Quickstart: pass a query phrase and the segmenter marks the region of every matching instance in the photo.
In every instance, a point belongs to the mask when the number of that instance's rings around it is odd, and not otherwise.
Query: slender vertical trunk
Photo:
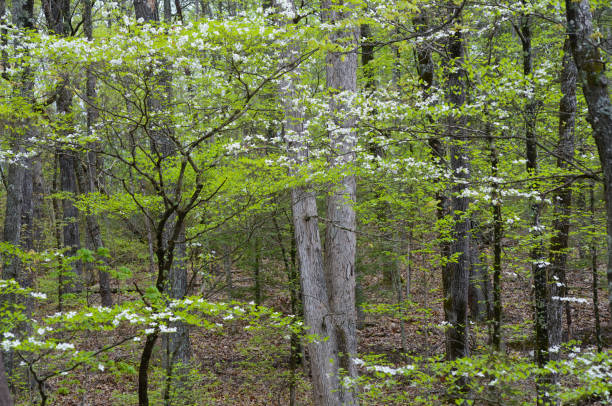
[[[183,298],[187,292],[187,270],[185,262],[186,249],[185,232],[185,213],[180,212],[177,207],[165,206],[167,216],[157,223],[155,229],[155,248],[158,266],[156,286],[161,293],[167,293],[171,299]],[[164,399],[166,403],[170,402],[171,385],[175,382],[182,383],[171,377],[183,374],[190,358],[189,330],[183,322],[179,321],[172,325],[177,328],[177,332],[168,334],[163,341],[165,352],[164,364],[166,368],[167,379],[164,391]],[[155,165],[162,165],[169,158],[177,154],[177,148],[172,138],[172,128],[165,125],[163,130],[149,129],[151,154],[157,158]],[[151,79],[155,85],[156,92],[146,100],[149,110],[158,112],[169,105],[172,99],[171,76],[163,69],[161,73],[153,73]],[[148,406],[148,366],[157,334],[149,335],[141,356],[139,374],[139,406]],[[134,0],[133,3],[136,17],[147,23],[159,22],[158,4],[156,0]],[[166,179],[164,189],[158,192],[166,196],[171,196],[178,201],[182,192]],[[165,0],[164,16],[167,23],[171,17],[169,0]],[[183,367],[179,370],[174,369],[178,365]]]
[[[257,305],[262,305],[262,297],[261,274],[261,242],[259,237],[256,237],[254,243],[254,248],[253,246],[254,254],[254,300]]]
[[[531,199],[530,208],[532,220],[532,233],[534,237],[534,244],[530,256],[532,264],[532,270],[534,289],[534,294],[535,356],[537,364],[541,369],[549,360],[548,325],[548,305],[547,268],[543,250],[542,227],[540,218],[542,210],[541,198],[537,199]],[[537,105],[533,94],[534,86],[530,78],[533,68],[533,59],[531,41],[531,17],[529,13],[521,16],[520,34],[523,53],[523,75],[528,82],[527,89],[528,95],[525,110],[526,168],[529,176],[535,177],[538,171],[536,129],[536,111]],[[550,401],[543,386],[550,384],[550,376],[539,377],[536,384],[539,401],[546,403]],[[538,186],[536,182],[532,182],[531,187],[532,191],[538,193]]]
[[[233,290],[232,267],[232,252],[231,248],[228,244],[224,249],[223,258],[223,264],[227,293],[228,299],[233,299]]]
[[[95,106],[96,102],[96,79],[90,66],[86,73],[86,99],[87,129],[88,135],[92,135],[94,126],[99,116],[98,110]],[[87,159],[87,180],[84,191],[91,193],[99,191],[98,181],[99,171],[98,165],[100,161],[98,154],[100,146],[97,142],[88,144]],[[91,248],[95,251],[103,247],[104,245],[97,216],[89,214],[86,217],[86,224],[89,240],[92,244]],[[112,306],[113,302],[110,286],[110,278],[108,273],[102,269],[98,269],[98,275],[101,299],[102,306]],[[84,31],[88,40],[92,41],[93,37],[92,8],[93,0],[84,0],[83,17],[83,21]],[[106,263],[106,258],[102,260]]]
[[[595,239],[592,239],[590,243],[591,247],[591,262],[592,284],[593,308],[595,327],[595,336],[598,353],[602,351],[603,346],[601,334],[600,315],[599,311],[598,278],[599,280],[597,262],[597,243]],[[591,181],[589,189],[590,197],[590,216],[591,224],[595,224],[595,206],[594,185]]]
[[[493,332],[492,337],[492,343],[493,347],[496,351],[500,351],[502,347],[502,302],[501,259],[503,231],[502,206],[501,197],[499,192],[498,173],[498,165],[499,161],[497,148],[494,139],[491,134],[490,124],[487,121],[487,132],[490,151],[491,171],[491,175],[493,179],[491,195],[493,220],[493,292],[492,315]]]
[[[456,260],[446,264],[443,271],[443,284],[445,320],[450,324],[446,330],[446,356],[448,360],[469,356],[468,296],[469,284],[469,238],[470,220],[467,216],[470,201],[461,193],[466,189],[470,174],[468,169],[469,161],[464,145],[465,141],[462,127],[466,124],[464,118],[451,115],[448,119],[447,133],[452,143],[450,147],[450,164],[455,180],[452,186],[451,211],[453,218],[453,226],[452,233],[453,241],[450,245],[450,256],[455,256]],[[453,108],[459,108],[465,103],[465,73],[463,66],[464,48],[462,34],[458,31],[453,31],[448,38],[448,63],[446,76],[447,98]]]
[[[171,1],[169,0],[163,0],[163,21],[168,24],[171,23],[172,16]]]
[[[10,390],[4,368],[1,367],[4,363],[2,352],[0,350],[0,405],[5,406],[13,406],[13,403],[11,395]]]
[[[562,323],[563,303],[560,298],[567,296],[566,271],[568,255],[572,192],[569,183],[572,180],[565,176],[561,181],[566,183],[560,187],[554,199],[553,235],[550,246],[550,264],[549,283],[550,295],[548,327],[549,332],[549,346],[556,350],[562,342]],[[566,170],[574,155],[574,130],[576,110],[576,87],[577,71],[571,53],[569,41],[567,38],[564,46],[563,69],[561,75],[561,88],[562,96],[559,108],[559,139],[557,149],[557,167],[562,170]],[[558,360],[560,352],[557,350],[550,353],[551,359]],[[568,320],[568,331],[570,327],[570,320]]]
[[[283,238],[281,230],[275,217],[271,217],[275,228],[276,234],[289,284],[291,314],[295,316],[299,314],[299,290],[298,288],[299,282],[295,264],[295,240],[291,238],[291,249],[288,257],[287,252],[283,243]],[[298,365],[301,361],[301,350],[300,339],[297,333],[291,332],[290,343],[289,367],[290,371],[289,394],[289,406],[295,406],[296,402],[296,388],[297,378],[296,374]],[[290,230],[290,236],[294,236],[293,228],[291,225]]]
[[[482,321],[486,319],[489,300],[488,296],[489,288],[489,284],[486,268],[481,259],[479,246],[480,238],[478,228],[473,220],[470,223],[469,248],[469,279],[468,300],[470,316],[473,320]]]
[[[78,218],[79,214],[77,209],[73,202],[73,198],[77,195],[76,162],[76,151],[60,146],[57,151],[60,174],[60,190],[70,197],[62,199],[62,220],[63,226],[62,231],[64,248],[66,246],[68,256],[74,256],[80,247],[80,235]],[[42,0],[42,7],[49,27],[57,36],[67,36],[71,34],[71,13],[69,0]],[[69,89],[69,78],[61,78],[56,105],[61,135],[66,136],[70,134],[74,125],[72,118],[72,93]],[[82,263],[78,261],[72,261],[72,273],[64,275],[67,279],[62,281],[62,292],[78,292],[82,290]]]
[[[588,0],[577,1],[565,0],[566,14],[570,41],[572,52],[578,71],[578,75],[587,104],[589,114],[587,119],[591,125],[599,156],[604,178],[604,193],[606,205],[608,260],[607,268],[608,298],[609,311],[612,312],[612,104],[608,87],[608,79],[606,75],[605,64],[598,48],[593,40],[593,27],[592,16]]]

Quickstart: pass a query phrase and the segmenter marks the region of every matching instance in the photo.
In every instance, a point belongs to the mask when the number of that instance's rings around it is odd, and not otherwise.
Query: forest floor
[[[243,324],[229,324],[223,333],[192,329],[191,340],[195,369],[185,375],[185,389],[172,405],[283,405],[290,405],[290,388],[294,387],[295,405],[311,406],[307,367],[299,366],[294,376],[289,369],[289,340],[285,337],[245,331]],[[49,382],[50,392],[59,391],[60,395],[51,404],[61,406],[120,406],[137,404],[136,391],[136,373],[142,342],[129,346],[119,347],[110,354],[110,359],[116,362],[122,361],[133,367],[110,373],[91,368],[74,372],[68,380],[55,379]],[[427,313],[415,312],[407,316],[407,321],[403,324],[407,354],[427,357],[444,354],[444,332],[439,326],[443,320],[438,272],[419,272],[412,276],[411,300],[423,307],[432,309]],[[506,351],[528,355],[533,342],[530,280],[518,274],[504,272],[504,314]],[[385,314],[368,314],[359,333],[359,355],[380,354],[394,366],[406,365],[406,358],[402,353],[401,322]],[[595,346],[593,308],[589,295],[591,291],[591,279],[586,272],[567,275],[572,296],[587,298],[589,303],[571,303],[572,324],[570,339],[581,341],[581,346],[586,348]],[[286,314],[290,313],[287,290],[268,288],[272,286],[282,286],[282,281],[272,281],[274,272],[264,273],[264,304]],[[364,290],[367,301],[392,303],[391,289],[379,275],[364,279]],[[235,270],[235,297],[245,297],[251,301],[253,283],[248,272]],[[609,347],[612,342],[612,330],[609,313],[605,305],[607,294],[600,290],[600,310],[604,344]],[[474,324],[471,345],[474,353],[487,351],[487,330],[484,325]],[[151,405],[162,405],[161,392],[162,385],[161,368],[155,366],[151,372]],[[92,347],[108,341],[109,337],[87,337]],[[161,366],[161,354],[155,353],[153,365]],[[227,300],[225,293],[217,293],[211,300]],[[395,391],[411,390],[406,382],[396,387]],[[118,337],[129,332],[121,329],[111,333]],[[124,299],[134,299],[129,294]],[[393,404],[386,401],[380,405]],[[526,391],[534,391],[530,386]]]

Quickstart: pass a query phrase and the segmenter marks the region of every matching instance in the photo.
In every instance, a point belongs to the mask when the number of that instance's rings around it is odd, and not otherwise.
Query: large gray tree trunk
[[[559,298],[567,296],[566,271],[568,257],[570,222],[572,194],[569,178],[563,178],[561,182],[565,182],[558,191],[554,199],[553,234],[550,245],[550,263],[549,284],[550,294],[548,327],[549,341],[549,347],[557,349],[562,341],[562,316],[564,304]],[[569,41],[567,38],[564,45],[563,69],[560,76],[562,96],[559,107],[559,137],[557,149],[557,167],[562,170],[567,169],[574,156],[574,132],[576,109],[576,92],[577,70],[571,52]],[[560,350],[550,352],[550,357],[555,360],[559,358]],[[570,320],[568,320],[568,329]]]
[[[31,238],[23,238],[31,234],[32,210],[32,186],[26,182],[31,179],[30,160],[18,156],[25,152],[23,141],[33,135],[32,126],[28,119],[20,119],[10,123],[6,131],[9,137],[12,152],[16,154],[16,158],[10,162],[8,166],[5,214],[2,240],[20,249],[30,249],[32,246],[24,246],[24,241],[27,245],[32,242]],[[2,279],[14,279],[24,286],[28,286],[29,277],[22,272],[22,265],[17,256],[12,255],[8,258],[3,258]],[[13,22],[18,28],[27,29],[32,28],[32,18],[33,8],[31,4],[15,0],[12,5]],[[14,92],[13,97],[31,101],[33,97],[32,93],[33,85],[30,69],[24,65],[21,79]],[[29,301],[11,294],[1,298],[10,306],[18,303],[24,305],[27,311],[30,306]],[[14,365],[14,353],[10,351],[5,353],[3,361],[7,374],[12,376]],[[0,5],[0,15],[4,15],[6,5],[3,1]],[[24,333],[23,329],[17,327],[14,332],[19,336]],[[26,224],[27,230],[23,232]],[[25,127],[25,132],[20,131]]]
[[[325,267],[332,323],[338,349],[339,367],[343,369],[349,378],[357,378],[357,371],[353,359],[357,351],[355,296],[356,216],[353,206],[356,200],[356,180],[354,175],[349,174],[342,177],[338,183],[333,185],[327,199],[327,221],[325,241]],[[350,99],[356,95],[357,87],[357,64],[358,30],[355,26],[332,31],[329,41],[339,48],[328,51],[326,58],[326,83],[331,99],[329,107],[333,129],[329,132],[331,152],[329,162],[330,168],[341,168],[352,170],[351,165],[355,158],[355,149],[357,138],[354,128],[356,119],[350,112]],[[338,11],[338,3],[325,0],[322,4],[325,21],[334,25],[351,16],[353,5],[341,2],[344,11]],[[340,404],[347,405],[357,404],[357,397],[352,389],[342,389],[339,393]]]
[[[612,107],[604,61],[593,39],[593,29],[592,16],[588,0],[579,1],[565,0],[568,29],[572,52],[578,71],[578,75],[587,104],[589,113],[588,120],[592,128],[604,176],[604,188],[607,216],[607,234],[608,256],[607,278],[608,286],[608,303],[610,312],[612,313]]]
[[[450,164],[455,180],[452,187],[451,212],[453,219],[452,241],[449,251],[450,256],[456,256],[456,260],[447,263],[443,270],[443,282],[445,319],[449,324],[446,330],[446,357],[450,360],[469,356],[468,294],[469,286],[469,241],[470,219],[466,216],[469,206],[469,200],[461,194],[467,187],[470,175],[469,170],[469,162],[466,151],[462,144],[465,140],[462,128],[465,120],[451,115],[448,119],[447,133],[451,142],[450,151]],[[462,35],[458,30],[449,35],[447,49],[448,57],[446,78],[447,98],[453,108],[460,108],[465,103],[465,72],[463,68],[464,47]]]
[[[338,349],[336,334],[336,324],[329,300],[330,289],[324,267],[322,247],[319,231],[319,220],[315,193],[306,186],[293,188],[291,195],[293,227],[299,266],[305,324],[309,327],[308,333],[319,338],[307,344],[311,369],[314,403],[318,406],[333,406],[342,405],[341,394],[343,389],[338,376]],[[284,107],[284,129],[289,151],[296,167],[308,160],[308,147],[303,125],[304,118],[296,89],[296,83],[298,72],[294,71],[282,79],[278,90]],[[284,54],[283,63],[294,63],[299,56],[300,46],[296,43],[290,43]],[[291,11],[296,11],[293,2],[274,5],[279,8],[291,7]]]

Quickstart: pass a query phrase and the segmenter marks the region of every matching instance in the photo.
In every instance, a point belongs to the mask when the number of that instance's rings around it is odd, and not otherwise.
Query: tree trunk
[[[353,206],[356,199],[356,180],[354,175],[346,175],[336,184],[331,186],[332,190],[327,199],[327,220],[325,242],[325,269],[327,282],[332,324],[338,348],[339,367],[346,371],[347,377],[354,379],[357,375],[357,369],[352,359],[357,351],[355,296],[356,214]],[[326,83],[331,95],[331,101],[329,109],[335,130],[329,132],[331,150],[330,167],[349,169],[355,158],[355,151],[357,137],[353,128],[356,121],[352,115],[347,114],[350,109],[342,99],[351,97],[357,90],[356,74],[357,66],[357,39],[358,31],[354,28],[344,28],[332,32],[330,36],[331,43],[342,48],[342,52],[335,50],[328,51],[326,58]],[[350,17],[352,10],[350,3],[344,4],[345,12],[338,12],[336,3],[327,0],[322,3],[324,20],[332,24]],[[357,397],[352,388],[341,388],[339,394],[340,405],[357,405]]]
[[[494,138],[491,134],[491,130],[489,122],[487,122],[487,133],[490,151],[491,171],[491,175],[494,180],[492,183],[491,196],[493,220],[493,285],[492,320],[493,327],[492,340],[493,348],[497,351],[502,350],[502,324],[503,320],[502,301],[501,261],[503,230],[502,207],[501,197],[499,192],[498,173],[498,166],[499,160],[498,153]]]
[[[259,237],[255,237],[255,240],[253,244],[254,258],[254,284],[253,288],[254,294],[254,300],[256,305],[262,305],[262,296],[261,273],[261,242]]]
[[[530,208],[532,220],[532,232],[535,241],[530,256],[532,268],[534,291],[535,356],[537,364],[541,369],[549,360],[548,327],[548,305],[547,268],[543,250],[542,227],[540,220],[542,208],[541,199],[531,199]],[[527,98],[525,110],[526,168],[529,176],[535,177],[538,171],[536,129],[536,101],[533,95],[534,87],[533,83],[529,81],[527,92],[532,95]],[[532,74],[533,64],[531,41],[531,17],[528,13],[521,16],[520,34],[523,52],[523,74],[526,79]],[[550,376],[542,376],[537,379],[536,385],[538,400],[545,404],[550,401],[545,386],[550,383]],[[539,195],[537,182],[532,182],[531,189]]]
[[[295,188],[292,192],[292,199],[293,219],[296,243],[300,267],[305,324],[310,327],[309,334],[315,334],[318,340],[308,343],[308,349],[310,357],[314,398],[316,406],[330,406],[341,405],[339,391],[341,387],[338,376],[337,347],[334,331],[335,326],[333,322],[328,297],[327,286],[324,272],[321,245],[318,226],[318,215],[316,205],[316,199],[314,193],[303,188]]]
[[[332,310],[329,301],[328,288],[323,262],[322,246],[320,237],[316,195],[305,186],[298,186],[291,191],[293,229],[295,238],[295,244],[299,266],[305,324],[309,327],[308,332],[317,338],[307,344],[310,360],[314,402],[316,406],[334,406],[341,405],[340,394],[343,389],[338,376],[338,349]],[[283,77],[279,86],[279,93],[284,107],[284,135],[296,166],[304,163],[308,157],[308,147],[303,125],[303,114],[298,103],[296,84],[292,76]],[[301,47],[296,43],[289,43],[282,62],[291,63],[296,61]],[[296,6],[291,2],[275,4],[277,8],[283,10],[288,6],[293,12]]]
[[[560,353],[558,349],[562,341],[562,316],[564,304],[559,298],[567,296],[566,271],[568,256],[571,208],[572,194],[570,185],[571,179],[565,177],[561,179],[563,183],[554,198],[553,235],[550,246],[550,265],[549,284],[550,294],[548,327],[549,339],[549,346],[554,349],[550,355],[551,359],[558,360]],[[576,87],[577,71],[571,53],[569,41],[566,39],[564,47],[563,68],[561,75],[561,88],[562,96],[559,108],[559,137],[557,151],[557,167],[562,170],[566,170],[574,156],[574,132],[576,109]],[[570,325],[568,319],[568,330]]]
[[[0,368],[0,406],[13,406],[13,403],[8,383],[6,374],[5,373],[4,368]],[[0,350],[0,366],[4,364],[3,356]]]
[[[8,166],[5,214],[3,229],[3,241],[11,244],[17,249],[27,250],[32,248],[32,183],[31,159],[15,158]],[[12,255],[7,258],[3,258],[2,279],[13,279],[18,282],[24,287],[30,287],[30,277],[23,274],[22,263],[16,255]],[[9,127],[19,128],[24,126],[26,132],[22,134],[20,130],[10,131],[10,142],[12,153],[19,154],[25,152],[23,145],[23,139],[33,136],[32,124],[27,118],[9,123]],[[16,0],[12,3],[13,22],[19,29],[28,29],[32,27],[33,4]],[[33,84],[30,67],[22,66],[23,71],[20,83],[16,87],[14,97],[22,98],[29,102],[33,99]],[[30,301],[26,298],[19,298],[12,293],[2,298],[2,302],[6,302],[10,305],[20,304],[25,305],[26,313],[30,307]],[[3,362],[7,375],[12,375],[14,366],[14,355],[13,351],[6,351]],[[17,327],[14,331],[18,337],[26,332],[21,328]],[[0,10],[4,16],[6,5],[4,1],[0,6]]]
[[[467,216],[469,205],[468,199],[462,195],[470,176],[468,168],[469,164],[467,153],[462,144],[465,140],[462,128],[465,124],[463,119],[451,115],[448,119],[447,133],[452,143],[450,147],[450,164],[455,180],[452,187],[451,210],[453,217],[453,228],[452,233],[453,241],[450,245],[450,257],[455,256],[456,260],[446,264],[443,271],[443,283],[445,319],[449,324],[446,330],[446,356],[448,360],[469,356],[468,298],[469,282],[469,238],[470,220]],[[460,31],[455,31],[448,37],[448,44],[447,91],[447,97],[453,108],[459,108],[465,103],[465,90],[463,62],[464,50],[463,39]]]
[[[180,212],[178,208],[166,205],[165,209],[167,217],[160,219],[155,228],[156,254],[158,264],[157,289],[162,293],[168,293],[171,299],[183,298],[187,292],[187,271],[185,262],[186,250],[184,218],[185,214]],[[178,371],[182,374],[185,370],[175,370],[176,365],[186,366],[190,358],[189,328],[182,322],[177,320],[173,326],[177,328],[177,332],[168,334],[163,341],[165,351],[166,385],[164,392],[164,401],[170,403],[171,386],[176,380],[172,378]],[[162,165],[167,158],[177,154],[177,148],[169,132],[173,130],[167,125],[164,130],[149,129],[152,156],[157,158],[153,165]],[[146,101],[150,111],[159,111],[164,107],[163,102],[169,103],[172,98],[171,77],[167,72],[163,71],[151,77],[158,92],[163,92],[163,98],[158,94],[148,97]],[[147,341],[141,357],[139,373],[139,406],[148,406],[148,366],[157,334],[147,336]],[[159,22],[159,13],[157,0],[133,0],[136,19],[142,18],[145,23]],[[165,197],[164,201],[168,201],[167,196],[172,196],[172,201],[180,201],[180,191],[172,183],[166,180],[163,190],[157,191]],[[165,17],[168,18],[169,6],[165,10]],[[164,170],[160,167],[160,173]]]
[[[86,74],[86,99],[87,129],[88,135],[92,135],[94,126],[98,118],[99,114],[95,106],[96,102],[96,80],[91,69],[88,68]],[[98,165],[99,162],[98,155],[99,144],[95,143],[88,144],[87,159],[87,179],[85,192],[99,192],[98,179],[99,174]],[[86,217],[86,226],[92,250],[96,251],[104,246],[97,216],[89,214]],[[112,306],[113,302],[110,286],[110,278],[108,273],[99,268],[98,272],[101,300],[102,306]],[[93,40],[92,8],[93,4],[93,0],[84,0],[84,8],[83,19],[84,31],[88,40]],[[105,258],[102,261],[107,262]]]
[[[592,128],[604,176],[604,189],[607,218],[607,234],[608,256],[607,276],[608,290],[608,306],[612,314],[612,107],[605,68],[604,60],[593,40],[593,29],[592,16],[588,0],[579,1],[565,0],[568,29],[572,52],[578,71],[578,76],[588,108],[588,120]]]
[[[603,347],[600,322],[598,286],[599,279],[597,265],[597,242],[595,239],[591,239],[590,245],[591,257],[592,290],[594,319],[595,325],[595,337],[598,352],[601,352]],[[595,224],[595,206],[594,185],[592,181],[589,188],[590,200],[590,216],[591,224]]]
[[[77,196],[76,162],[75,151],[61,147],[57,149],[60,173],[60,190],[72,197],[62,199],[62,230],[64,247],[68,248],[67,252],[68,256],[74,256],[80,247],[80,237],[77,208],[73,203],[72,196]],[[71,34],[71,13],[69,0],[43,0],[42,7],[49,27],[57,36],[67,36]],[[61,133],[65,136],[70,134],[74,124],[71,117],[72,113],[72,93],[69,89],[68,78],[63,78],[60,82],[56,104],[58,119],[62,128]],[[63,275],[60,291],[64,293],[72,293],[82,291],[82,263],[78,261],[72,261],[72,275]]]
[[[233,289],[232,266],[232,248],[227,244],[224,248],[223,257],[223,267],[225,278],[226,287],[228,299],[230,301],[233,297]]]
[[[486,267],[483,263],[480,257],[480,251],[479,247],[480,237],[473,220],[470,223],[469,248],[469,281],[468,300],[470,316],[473,320],[482,321],[486,320],[489,300],[488,295],[489,289],[489,282]]]

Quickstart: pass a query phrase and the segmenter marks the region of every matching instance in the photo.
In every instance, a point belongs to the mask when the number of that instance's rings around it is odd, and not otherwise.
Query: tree
[[[587,105],[589,113],[588,120],[591,125],[603,172],[604,190],[607,214],[608,246],[608,265],[607,270],[608,292],[608,306],[612,313],[612,106],[604,62],[598,48],[593,42],[593,22],[589,2],[585,0],[577,2],[565,1],[568,31],[572,52],[578,71],[578,76]]]
[[[445,319],[450,325],[446,330],[446,355],[449,360],[469,356],[468,292],[469,286],[469,243],[470,221],[468,214],[469,206],[469,201],[463,192],[470,177],[468,153],[464,146],[465,137],[461,130],[464,125],[464,118],[451,115],[448,119],[447,131],[451,144],[449,149],[450,159],[450,166],[455,182],[453,182],[450,214],[453,218],[452,242],[449,251],[449,258],[443,272],[444,307]],[[459,108],[465,103],[466,91],[464,81],[465,73],[463,69],[464,46],[461,31],[452,31],[447,40],[448,67],[446,65],[446,81],[447,97],[450,104],[455,108]]]

